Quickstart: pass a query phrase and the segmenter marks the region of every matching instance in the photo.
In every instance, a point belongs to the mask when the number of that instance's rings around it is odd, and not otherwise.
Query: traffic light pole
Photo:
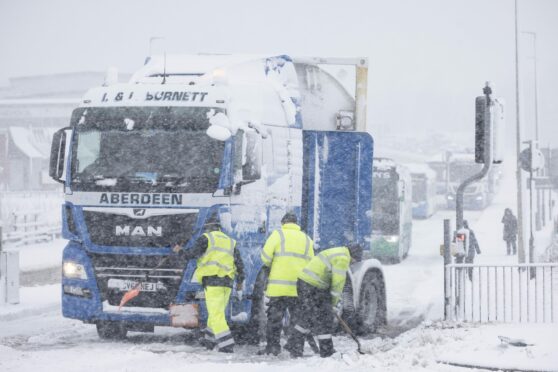
[[[486,100],[485,99],[486,107],[484,113],[484,166],[478,174],[472,176],[461,183],[458,188],[456,194],[456,229],[458,230],[463,227],[463,202],[464,192],[467,186],[485,177],[489,171],[493,160],[492,151],[492,123],[490,110],[491,104],[491,97],[492,91],[490,87],[487,83],[483,90]]]

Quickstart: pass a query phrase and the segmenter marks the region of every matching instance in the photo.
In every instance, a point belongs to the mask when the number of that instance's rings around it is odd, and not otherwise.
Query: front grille
[[[166,308],[175,300],[188,261],[180,258],[177,254],[172,256],[156,270],[152,270],[167,256],[124,255],[120,254],[99,254],[89,253],[101,295],[102,301],[108,301],[110,305],[118,306],[126,290],[108,287],[109,279],[127,280],[135,282],[139,281],[153,283],[159,283],[160,288],[155,292],[142,292],[136,297],[127,303],[125,307],[139,307]],[[146,281],[145,274],[149,274]]]
[[[133,218],[126,215],[84,210],[83,212],[86,225],[91,240],[95,245],[114,246],[137,247],[160,247],[169,246],[180,241],[185,242],[191,237],[197,218],[197,213],[174,214],[170,215],[152,216],[145,218]]]

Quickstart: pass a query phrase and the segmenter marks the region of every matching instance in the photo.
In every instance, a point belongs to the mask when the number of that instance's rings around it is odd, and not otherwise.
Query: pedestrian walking
[[[511,254],[516,255],[517,253],[517,240],[518,226],[517,219],[509,208],[506,208],[501,222],[503,223],[503,239],[506,243],[507,255]]]

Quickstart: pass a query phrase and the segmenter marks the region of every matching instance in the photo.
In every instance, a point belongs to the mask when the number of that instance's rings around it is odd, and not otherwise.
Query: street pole
[[[531,140],[525,142],[529,144],[529,149],[531,156],[531,165],[529,171],[529,202],[530,208],[529,213],[530,227],[529,250],[529,263],[533,263],[534,249],[533,223],[533,169],[532,164],[533,158],[532,160],[533,148],[533,141]]]
[[[491,97],[492,91],[487,81],[483,91],[485,98],[484,125],[484,160],[483,158],[484,165],[480,172],[464,180],[458,187],[456,193],[456,230],[463,228],[463,204],[464,192],[467,186],[481,179],[487,175],[490,169],[493,160],[492,137],[492,123],[491,112],[490,112],[492,104]]]
[[[516,172],[517,194],[518,233],[518,259],[519,263],[525,263],[525,252],[523,230],[523,212],[522,187],[523,187],[520,161],[521,143],[520,109],[519,76],[519,49],[518,0],[515,0],[514,4],[515,8],[515,71],[516,87],[515,91],[516,101]]]
[[[522,31],[522,33],[534,36],[533,37],[533,45],[534,77],[534,97],[535,109],[534,107],[535,115],[535,139],[538,143],[539,139],[539,135],[538,114],[538,90],[537,86],[538,82],[537,75],[537,56],[536,37],[536,33],[531,31]]]
[[[450,284],[451,270],[446,266],[452,263],[451,252],[450,253],[451,236],[450,219],[444,219],[444,228],[443,232],[444,246],[443,254],[444,266],[444,320],[450,320],[451,308],[450,293],[451,289]]]
[[[538,107],[537,68],[537,58],[536,37],[536,33],[531,31],[522,31],[523,34],[531,35],[533,38],[533,52],[534,74],[534,98],[535,130],[535,139],[539,144],[539,136],[538,113]],[[537,196],[537,216],[539,216],[540,207],[540,194],[539,190],[536,190]],[[530,172],[530,187],[532,187],[532,172]],[[530,251],[530,262],[532,262],[531,253]],[[537,175],[540,176],[540,171],[537,171]],[[530,200],[531,207],[532,209],[532,200]],[[530,240],[530,250],[531,248],[531,238]],[[530,199],[531,197],[532,192],[531,190],[530,195]],[[540,220],[538,217],[537,219],[538,223]],[[530,147],[532,150],[532,142]],[[543,217],[543,224],[544,222],[544,215]],[[531,208],[531,213],[533,213],[532,210]],[[532,232],[532,225],[531,230]]]

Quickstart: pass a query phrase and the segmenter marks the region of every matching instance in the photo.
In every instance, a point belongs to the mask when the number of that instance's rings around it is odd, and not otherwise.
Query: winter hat
[[[363,249],[361,245],[357,243],[353,242],[350,242],[347,247],[349,250],[352,259],[353,258],[357,262],[362,260],[363,253]]]
[[[292,223],[297,223],[298,220],[296,214],[295,215],[294,211],[288,211],[283,217],[281,221],[281,224]]]

